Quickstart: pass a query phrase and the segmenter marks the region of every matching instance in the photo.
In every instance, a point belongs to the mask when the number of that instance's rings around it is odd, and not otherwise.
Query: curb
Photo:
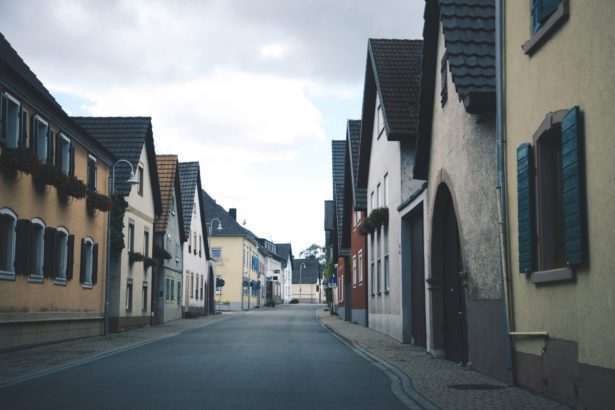
[[[422,395],[413,387],[412,380],[402,371],[393,364],[370,352],[366,349],[360,346],[358,342],[341,331],[330,326],[320,319],[318,315],[318,311],[316,311],[316,317],[320,324],[332,334],[346,344],[358,354],[373,364],[387,375],[391,381],[391,389],[395,396],[407,407],[411,409],[439,409],[434,404]]]
[[[139,347],[152,343],[177,336],[181,334],[197,330],[236,316],[237,315],[229,315],[225,317],[220,316],[220,319],[213,321],[209,321],[198,326],[184,329],[158,337],[137,342],[108,350],[63,364],[51,367],[43,370],[20,376],[4,381],[0,382],[0,389],[51,374],[74,367],[110,356]]]

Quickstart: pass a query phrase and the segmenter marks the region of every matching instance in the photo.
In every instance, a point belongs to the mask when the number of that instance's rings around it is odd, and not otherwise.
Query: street
[[[271,310],[257,311],[231,317],[206,327],[188,332],[0,389],[0,401],[6,409],[112,409],[135,408],[162,409],[166,408],[237,409],[245,408],[258,409],[312,409],[316,408],[391,409],[405,408],[391,391],[391,381],[382,371],[356,353],[321,326],[315,316],[316,306],[304,305],[285,305]]]

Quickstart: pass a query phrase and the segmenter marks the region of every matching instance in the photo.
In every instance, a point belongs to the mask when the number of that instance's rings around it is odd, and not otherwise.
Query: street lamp
[[[210,220],[208,230],[209,230],[208,234],[209,234],[208,238],[210,242],[211,241],[210,236],[211,238],[212,232],[213,222],[216,221],[218,222],[218,225],[216,229],[217,231],[221,231],[223,229],[219,218],[215,217]]]
[[[105,291],[104,300],[105,298],[104,321],[104,335],[108,337],[109,331],[109,302],[110,280],[110,247],[111,225],[111,211],[108,212],[107,229],[106,270]],[[112,201],[115,193],[114,185],[115,183],[115,168],[117,164],[122,163],[128,164],[130,168],[130,175],[126,182],[130,185],[140,184],[138,176],[134,174],[134,169],[131,163],[124,159],[118,159],[112,166],[112,172],[109,181],[109,190]]]
[[[302,263],[300,267],[300,284],[299,282],[300,288],[300,296],[299,301],[301,304],[302,292],[302,269],[306,268],[306,267],[305,263]]]

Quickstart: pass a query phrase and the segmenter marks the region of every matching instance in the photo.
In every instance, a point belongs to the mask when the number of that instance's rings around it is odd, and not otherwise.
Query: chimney
[[[229,208],[229,210],[228,212],[232,219],[236,221],[237,213],[237,209],[235,208]]]

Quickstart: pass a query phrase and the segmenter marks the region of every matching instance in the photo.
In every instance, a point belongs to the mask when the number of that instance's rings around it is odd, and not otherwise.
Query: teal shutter
[[[69,176],[75,176],[75,149],[73,145],[74,144],[70,144],[69,153]]]
[[[517,150],[517,188],[518,210],[518,236],[519,258],[519,268],[521,273],[530,273],[534,271],[535,252],[534,237],[534,168],[532,152],[532,148],[530,144],[521,144]]]
[[[67,245],[67,261],[66,280],[68,281],[72,280],[73,276],[74,258],[74,242],[75,238],[73,234],[68,236]]]
[[[30,148],[32,152],[36,154],[37,150],[37,142],[38,126],[38,122],[34,115],[31,116],[30,127]]]
[[[16,274],[27,275],[27,270],[28,252],[31,247],[30,231],[31,220],[19,219],[16,224],[16,244],[14,268]]]
[[[85,243],[85,239],[81,239],[81,250],[80,271],[80,283],[85,283],[85,269],[86,257],[85,253],[86,249]]]
[[[538,31],[550,16],[556,11],[560,4],[562,0],[533,0],[532,7],[532,29],[534,33]]]
[[[562,151],[563,201],[564,247],[564,252],[568,265],[579,265],[585,261],[584,225],[585,219],[584,205],[583,162],[583,141],[579,107],[574,107],[567,113],[562,122]]]
[[[54,153],[54,135],[52,130],[49,126],[47,129],[47,156],[46,163],[50,165],[53,165],[54,159],[55,158]]]
[[[91,280],[93,285],[97,284],[98,274],[98,253],[99,248],[98,244],[94,244],[93,246],[92,255],[92,276]]]
[[[19,147],[25,148],[27,145],[27,117],[28,111],[24,108],[22,106],[20,113],[20,125],[19,144],[18,142]]]
[[[43,273],[43,277],[54,277],[56,273],[54,268],[56,264],[55,261],[55,241],[56,237],[54,228],[48,227],[45,229],[44,242],[44,250]]]

